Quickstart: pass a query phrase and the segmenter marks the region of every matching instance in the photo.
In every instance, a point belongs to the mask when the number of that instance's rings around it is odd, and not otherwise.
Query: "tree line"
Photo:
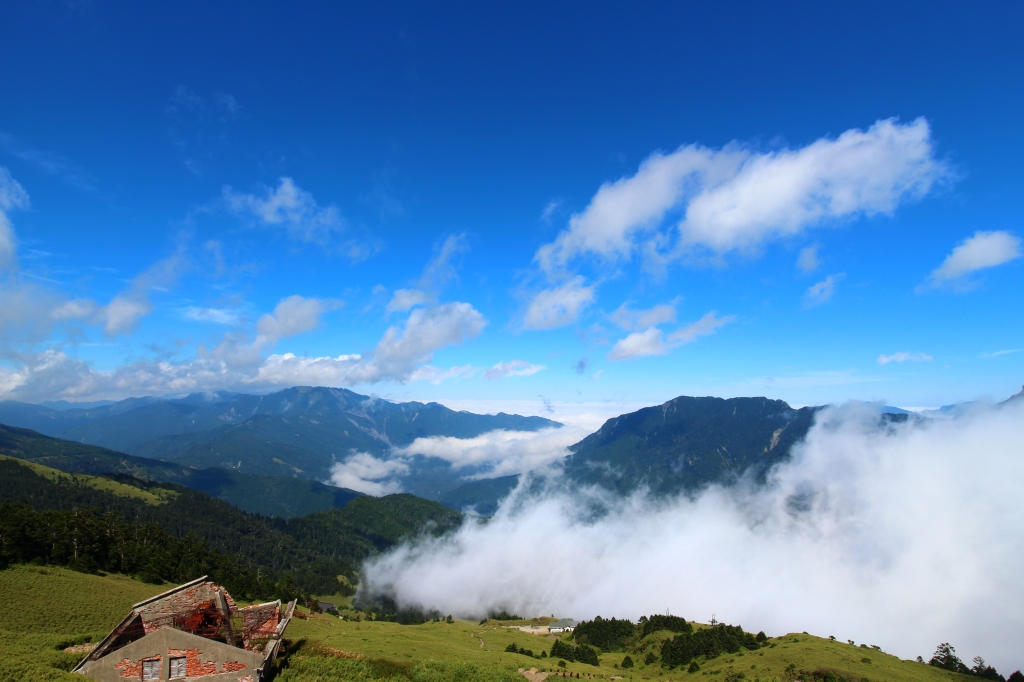
[[[172,536],[155,523],[133,523],[126,521],[117,513],[88,508],[65,511],[50,510],[35,512],[28,503],[1,502],[0,507],[0,570],[13,563],[30,563],[63,566],[85,573],[108,572],[132,575],[146,582],[157,584],[164,582],[182,583],[207,574],[239,599],[303,598],[290,575],[276,579],[270,574],[254,573],[235,556],[211,550],[206,542],[191,533],[181,538]]]
[[[702,656],[708,659],[714,658],[724,653],[737,653],[742,647],[753,651],[767,643],[767,637],[762,631],[756,635],[743,631],[742,627],[719,624],[706,628],[696,629],[682,617],[667,615],[642,616],[636,624],[624,619],[596,617],[592,620],[578,624],[572,634],[576,647],[591,645],[603,651],[624,650],[636,654],[648,649],[640,640],[656,632],[667,631],[677,634],[660,645],[662,666],[669,667],[690,664]],[[551,655],[573,660],[580,660],[572,646],[560,641],[556,643]],[[643,662],[649,665],[657,660],[657,655],[649,649]],[[633,659],[627,656],[628,662],[623,658],[623,666],[634,665]]]
[[[974,666],[968,667],[956,654],[955,648],[947,642],[939,644],[934,654],[928,663],[933,666],[954,672],[1000,682],[1024,682],[1024,675],[1018,670],[1011,674],[1009,678],[1005,678],[997,672],[995,668],[987,664],[981,656],[973,657]]]

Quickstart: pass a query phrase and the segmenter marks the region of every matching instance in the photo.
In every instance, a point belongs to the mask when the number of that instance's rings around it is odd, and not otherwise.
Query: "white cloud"
[[[978,231],[971,237],[956,246],[939,267],[930,274],[927,285],[936,287],[960,281],[966,276],[979,270],[997,266],[1021,257],[1021,239],[1005,231]]]
[[[407,464],[399,460],[386,460],[377,458],[367,453],[355,452],[344,461],[333,464],[331,472],[331,483],[337,486],[351,489],[371,495],[378,496],[401,492],[401,484],[390,478],[408,473],[409,469]]]
[[[651,327],[642,332],[635,332],[617,342],[608,355],[609,360],[622,360],[640,356],[663,355],[680,346],[691,342],[700,336],[712,334],[719,328],[735,320],[735,316],[717,317],[717,311],[710,311],[699,320],[673,332],[666,337],[660,328]]]
[[[1022,349],[1007,349],[989,353],[982,353],[979,357],[983,359],[991,359],[1002,356],[1017,353],[1022,351]]]
[[[808,273],[813,271],[820,267],[821,263],[817,245],[801,248],[797,262],[798,268],[804,273]]]
[[[541,221],[550,224],[553,215],[560,207],[563,203],[561,199],[553,199],[547,203],[541,213],[540,217]]]
[[[290,353],[270,355],[260,366],[252,383],[265,386],[326,385],[330,386],[364,384],[388,381],[403,383],[416,379],[434,380],[464,374],[473,368],[452,368],[458,370],[445,376],[443,371],[426,369],[421,366],[429,363],[435,351],[446,346],[459,344],[478,335],[486,323],[482,315],[467,303],[450,303],[434,308],[413,310],[402,329],[397,326],[389,327],[373,352],[369,357],[354,354],[335,357],[299,357]]]
[[[720,317],[717,316],[717,311],[710,311],[697,321],[670,334],[668,338],[670,342],[679,345],[688,343],[701,336],[713,334],[721,327],[734,321],[736,317],[731,315]]]
[[[387,312],[404,312],[429,302],[432,297],[424,291],[413,289],[398,289],[394,293],[386,308]]]
[[[17,263],[16,249],[17,243],[12,225],[7,215],[8,211],[15,209],[29,209],[29,196],[24,189],[11,175],[6,167],[0,166],[0,269],[16,267]]]
[[[39,341],[47,336],[52,330],[55,320],[52,316],[52,312],[61,306],[61,300],[59,296],[39,287],[16,280],[12,277],[6,282],[0,283],[0,339],[7,343]]]
[[[405,381],[409,379],[417,365],[429,362],[435,350],[446,346],[459,344],[478,335],[486,324],[485,318],[468,303],[454,302],[431,308],[413,310],[402,329],[395,326],[389,327],[374,352],[372,360],[359,375],[362,382],[371,382],[386,379]]]
[[[55,349],[18,356],[11,367],[0,368],[0,399],[35,401],[49,399],[116,399],[137,395],[164,395],[216,390],[261,390],[303,385],[348,386],[386,381],[405,383],[419,377],[416,372],[431,361],[434,351],[476,337],[487,323],[482,315],[467,303],[455,302],[432,308],[414,310],[402,326],[390,326],[371,355],[347,354],[331,357],[302,357],[289,353],[276,353],[264,359],[263,354],[272,340],[260,335],[250,342],[251,337],[228,334],[217,348],[210,351],[201,348],[196,357],[180,363],[146,360],[133,362],[105,372],[92,369],[88,364]],[[282,325],[285,330],[299,328]]]
[[[64,302],[50,312],[50,317],[54,320],[58,321],[84,319],[92,316],[96,312],[97,306],[94,301],[87,299],[73,299]]]
[[[908,361],[913,362],[919,362],[923,361],[928,362],[933,361],[933,356],[919,352],[897,352],[890,355],[881,354],[877,359],[877,363],[882,366],[891,362],[903,363]]]
[[[186,306],[181,309],[180,313],[186,319],[199,322],[209,322],[226,325],[237,325],[241,320],[242,315],[239,310],[228,308],[210,308],[191,306]]]
[[[223,197],[229,210],[238,215],[254,218],[264,225],[284,227],[290,236],[301,241],[326,245],[334,234],[344,230],[345,224],[336,207],[319,205],[310,193],[299,188],[290,177],[281,177],[277,188],[262,187],[258,194],[237,193],[229,186],[223,187]]]
[[[665,343],[664,333],[660,328],[651,327],[642,332],[635,332],[618,341],[606,357],[611,360],[621,360],[635,357],[667,354],[672,349]]]
[[[293,295],[279,301],[272,314],[263,315],[257,322],[257,330],[259,334],[270,339],[276,340],[290,337],[316,329],[320,321],[320,317],[324,312],[338,307],[340,302],[328,299],[305,298],[298,295]]]
[[[140,319],[152,312],[153,306],[143,291],[134,289],[116,296],[98,311],[98,317],[103,325],[105,333],[108,337],[131,332],[135,329]]]
[[[804,307],[808,308],[820,305],[831,299],[835,292],[837,284],[845,278],[845,273],[837,273],[839,274],[830,275],[808,288],[804,295],[803,302]]]
[[[256,377],[250,382],[258,386],[279,387],[306,385],[342,386],[354,384],[353,376],[365,367],[365,360],[360,354],[340,355],[336,357],[323,356],[313,357],[296,356],[292,353],[273,354],[266,358],[258,368]]]
[[[526,483],[485,523],[466,523],[453,534],[406,543],[363,564],[364,590],[393,596],[398,604],[475,619],[501,608],[528,616],[556,613],[587,620],[596,616],[627,618],[666,612],[705,622],[714,613],[722,621],[774,636],[799,631],[875,644],[904,659],[929,654],[938,642],[953,641],[964,658],[980,653],[1004,673],[1019,666],[1024,591],[1018,573],[1024,553],[1024,513],[1017,502],[1024,461],[1018,454],[1024,439],[1024,403],[980,410],[961,418],[879,426],[876,405],[854,405],[821,413],[805,442],[794,449],[792,460],[772,470],[767,486],[711,487],[697,495],[652,501],[641,494],[625,499],[557,488],[532,495]],[[594,500],[606,506],[607,514],[592,514]],[[750,580],[751,575],[772,576],[764,585]]]
[[[429,365],[422,366],[415,370],[410,377],[410,381],[427,381],[437,386],[448,379],[457,378],[470,378],[476,375],[481,370],[469,364],[461,366],[454,366],[446,370]]]
[[[129,288],[116,295],[108,304],[97,309],[94,315],[94,321],[103,325],[105,335],[110,337],[133,332],[141,319],[152,312],[153,306],[149,298],[149,290],[154,289],[164,289],[176,281],[185,263],[183,248],[179,248],[177,252],[168,258],[158,261],[148,269],[134,278]]]
[[[439,458],[448,462],[456,469],[484,466],[485,472],[466,477],[470,479],[487,478],[521,473],[539,468],[560,460],[569,454],[567,447],[583,438],[590,432],[578,427],[564,426],[560,428],[548,428],[533,432],[498,430],[492,431],[473,438],[433,437],[417,439],[408,446],[392,449],[392,455],[403,457],[418,455]]]
[[[679,298],[668,303],[656,305],[649,309],[643,310],[634,310],[629,308],[625,302],[609,316],[612,321],[624,330],[638,330],[665,323],[676,321],[676,308]]]
[[[527,329],[549,329],[569,324],[575,321],[581,312],[594,301],[594,286],[585,286],[585,278],[577,275],[561,285],[543,290],[536,294],[527,309],[524,319],[523,327]]]
[[[921,118],[905,125],[890,119],[877,122],[867,130],[850,129],[834,139],[822,138],[800,149],[758,153],[734,143],[718,150],[688,144],[669,154],[655,153],[643,162],[635,175],[602,186],[583,212],[572,216],[568,228],[552,243],[540,248],[535,259],[547,273],[559,273],[576,257],[590,253],[610,262],[630,257],[640,249],[653,258],[675,258],[706,251],[719,257],[733,251],[750,252],[772,239],[794,235],[823,222],[862,215],[889,214],[903,201],[919,198],[951,174],[946,166],[934,158],[928,122]],[[683,214],[674,227],[662,224],[670,213]]]
[[[447,283],[458,278],[452,262],[457,255],[468,250],[465,234],[449,235],[425,267],[422,275],[413,289],[397,289],[387,307],[387,312],[404,312],[417,306],[436,302],[438,294]]]
[[[530,376],[546,369],[546,366],[533,364],[523,360],[513,360],[508,362],[501,361],[485,371],[483,375],[484,378],[491,381],[501,379],[510,376]]]

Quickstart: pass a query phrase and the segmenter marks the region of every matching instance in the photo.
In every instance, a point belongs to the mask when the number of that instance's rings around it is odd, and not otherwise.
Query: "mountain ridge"
[[[452,410],[436,402],[392,402],[343,389],[299,386],[262,396],[229,392],[191,394],[179,399],[133,398],[100,407],[56,409],[26,403],[0,402],[0,422],[46,434],[151,459],[158,459],[197,469],[224,468],[247,474],[297,477],[317,481],[329,480],[334,466],[356,451],[382,457],[395,447],[409,447],[417,438],[436,436],[471,438],[493,430],[533,431],[562,426],[553,420],[502,413],[487,415]],[[461,484],[461,475],[446,462],[419,458],[412,462],[433,479],[421,492],[435,497]]]

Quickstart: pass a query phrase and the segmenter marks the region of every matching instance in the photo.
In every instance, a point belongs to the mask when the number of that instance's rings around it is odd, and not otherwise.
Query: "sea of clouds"
[[[366,562],[362,589],[369,594],[387,594],[403,605],[474,618],[503,608],[526,616],[551,615],[588,619],[597,615],[631,618],[665,612],[707,622],[711,617],[775,636],[796,630],[873,644],[902,657],[930,656],[938,642],[953,642],[964,661],[979,653],[1006,675],[1023,664],[1020,644],[1024,639],[1024,510],[1020,492],[1024,477],[1024,399],[993,407],[978,406],[952,419],[912,419],[903,424],[880,423],[876,405],[852,404],[824,410],[804,441],[794,447],[790,461],[775,468],[764,487],[745,481],[731,487],[712,486],[693,497],[654,499],[643,493],[616,500],[597,490],[569,489],[549,470],[547,486],[522,484],[489,521],[469,519],[459,531],[441,538],[422,538]],[[594,516],[595,502],[607,511]]]

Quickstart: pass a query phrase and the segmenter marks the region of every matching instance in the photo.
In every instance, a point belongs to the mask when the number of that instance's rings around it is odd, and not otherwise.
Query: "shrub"
[[[629,655],[626,655],[622,661],[621,668],[626,669],[634,667],[634,663],[632,659]]]

